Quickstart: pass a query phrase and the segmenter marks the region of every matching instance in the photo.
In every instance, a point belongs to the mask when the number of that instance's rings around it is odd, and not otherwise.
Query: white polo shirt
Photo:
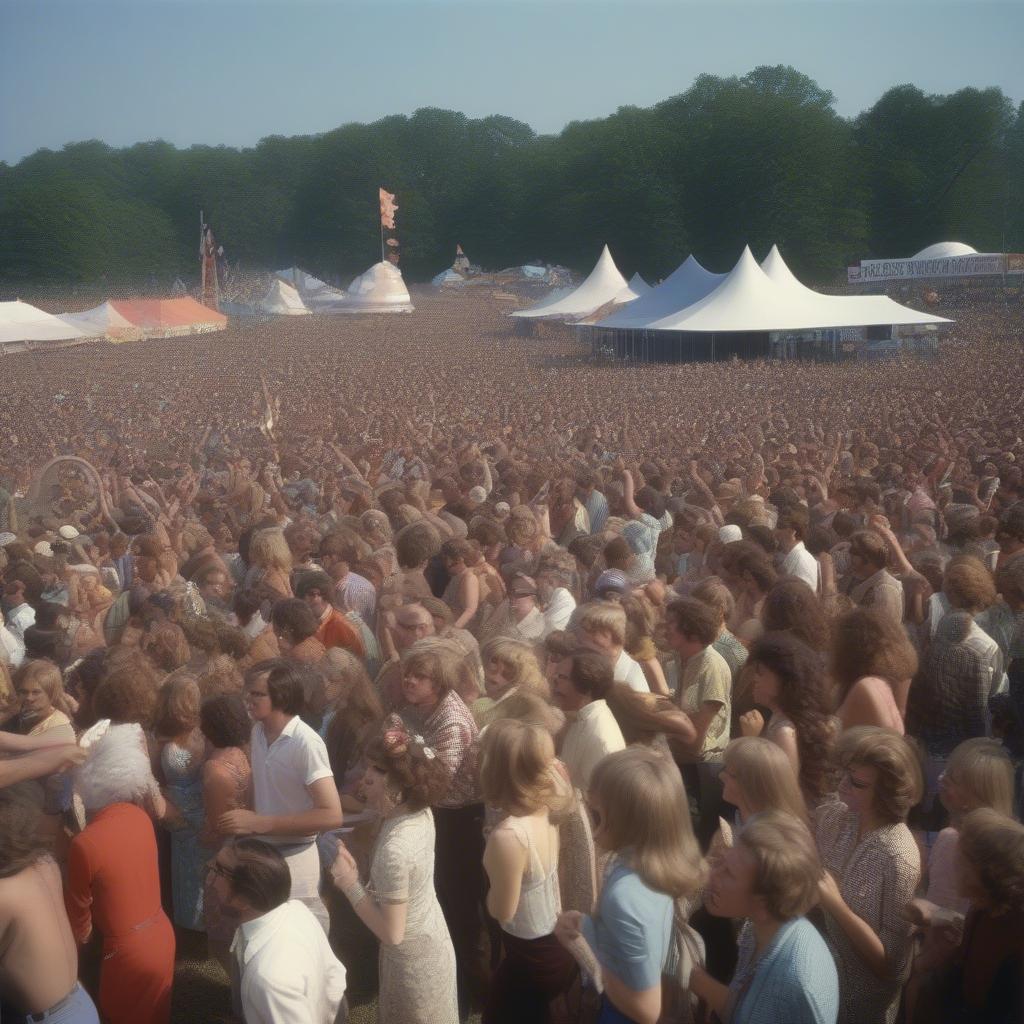
[[[333,776],[325,744],[322,738],[298,716],[294,716],[269,747],[262,723],[256,723],[252,729],[250,754],[254,796],[254,809],[257,814],[272,816],[288,816],[312,810],[315,805],[306,787],[321,779]],[[272,836],[262,837],[272,844],[286,846],[312,841],[314,836]]]

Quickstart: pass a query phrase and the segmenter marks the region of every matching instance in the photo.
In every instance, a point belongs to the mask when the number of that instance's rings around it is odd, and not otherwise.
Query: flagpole
[[[381,211],[380,224],[381,255],[381,263],[385,262],[384,228],[383,221],[383,211]],[[378,198],[380,199],[380,194]]]

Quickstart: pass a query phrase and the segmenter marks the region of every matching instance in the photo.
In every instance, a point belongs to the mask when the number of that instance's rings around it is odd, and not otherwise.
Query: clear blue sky
[[[117,146],[161,137],[181,147],[196,143],[248,146],[266,135],[319,133],[349,121],[369,121],[429,105],[457,109],[476,117],[498,112],[523,120],[542,133],[558,132],[570,120],[601,117],[626,104],[647,106],[685,90],[699,73],[742,74],[760,64],[791,64],[836,94],[838,112],[852,117],[896,83],[912,82],[928,92],[949,92],[965,86],[999,86],[1018,104],[1024,97],[1024,3],[927,0],[808,0],[802,3],[605,0],[433,0],[407,1],[305,0],[135,0],[115,4],[104,0],[0,0],[0,160],[14,163],[40,147],[59,148],[68,142],[96,138]]]

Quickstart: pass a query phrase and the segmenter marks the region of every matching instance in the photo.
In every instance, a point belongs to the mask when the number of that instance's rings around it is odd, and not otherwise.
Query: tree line
[[[957,238],[983,251],[1024,251],[1024,111],[996,88],[966,88],[948,95],[928,95],[912,85],[896,86],[853,120],[837,115],[834,95],[794,68],[764,66],[741,77],[700,76],[687,91],[649,108],[627,106],[602,119],[570,123],[558,136],[538,136],[528,125],[500,115],[473,120],[458,112],[429,108],[367,124],[347,124],[319,136],[267,137],[251,148],[195,146],[182,150],[160,140],[116,149],[95,140],[37,152],[12,166],[0,162],[0,280],[8,283],[162,281],[198,277],[198,210],[204,210],[230,262],[255,272],[296,264],[325,278],[346,280],[379,258],[377,187],[397,193],[403,270],[410,281],[423,280],[451,263],[458,242],[475,262],[492,269],[540,259],[587,271],[606,241],[623,271],[658,280],[692,251],[709,269],[726,270],[748,242],[759,257],[777,242],[796,272],[811,281],[829,280],[857,258],[909,256],[931,242]]]

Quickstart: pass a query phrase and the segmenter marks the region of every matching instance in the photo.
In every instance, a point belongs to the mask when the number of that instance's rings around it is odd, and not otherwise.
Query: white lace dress
[[[380,983],[378,1013],[379,1024],[458,1024],[456,989],[455,956],[449,932],[434,889],[434,861],[435,831],[432,812],[428,809],[385,819],[373,851],[370,872],[370,891],[379,904],[407,903],[405,936],[398,946],[381,945],[379,967]]]

